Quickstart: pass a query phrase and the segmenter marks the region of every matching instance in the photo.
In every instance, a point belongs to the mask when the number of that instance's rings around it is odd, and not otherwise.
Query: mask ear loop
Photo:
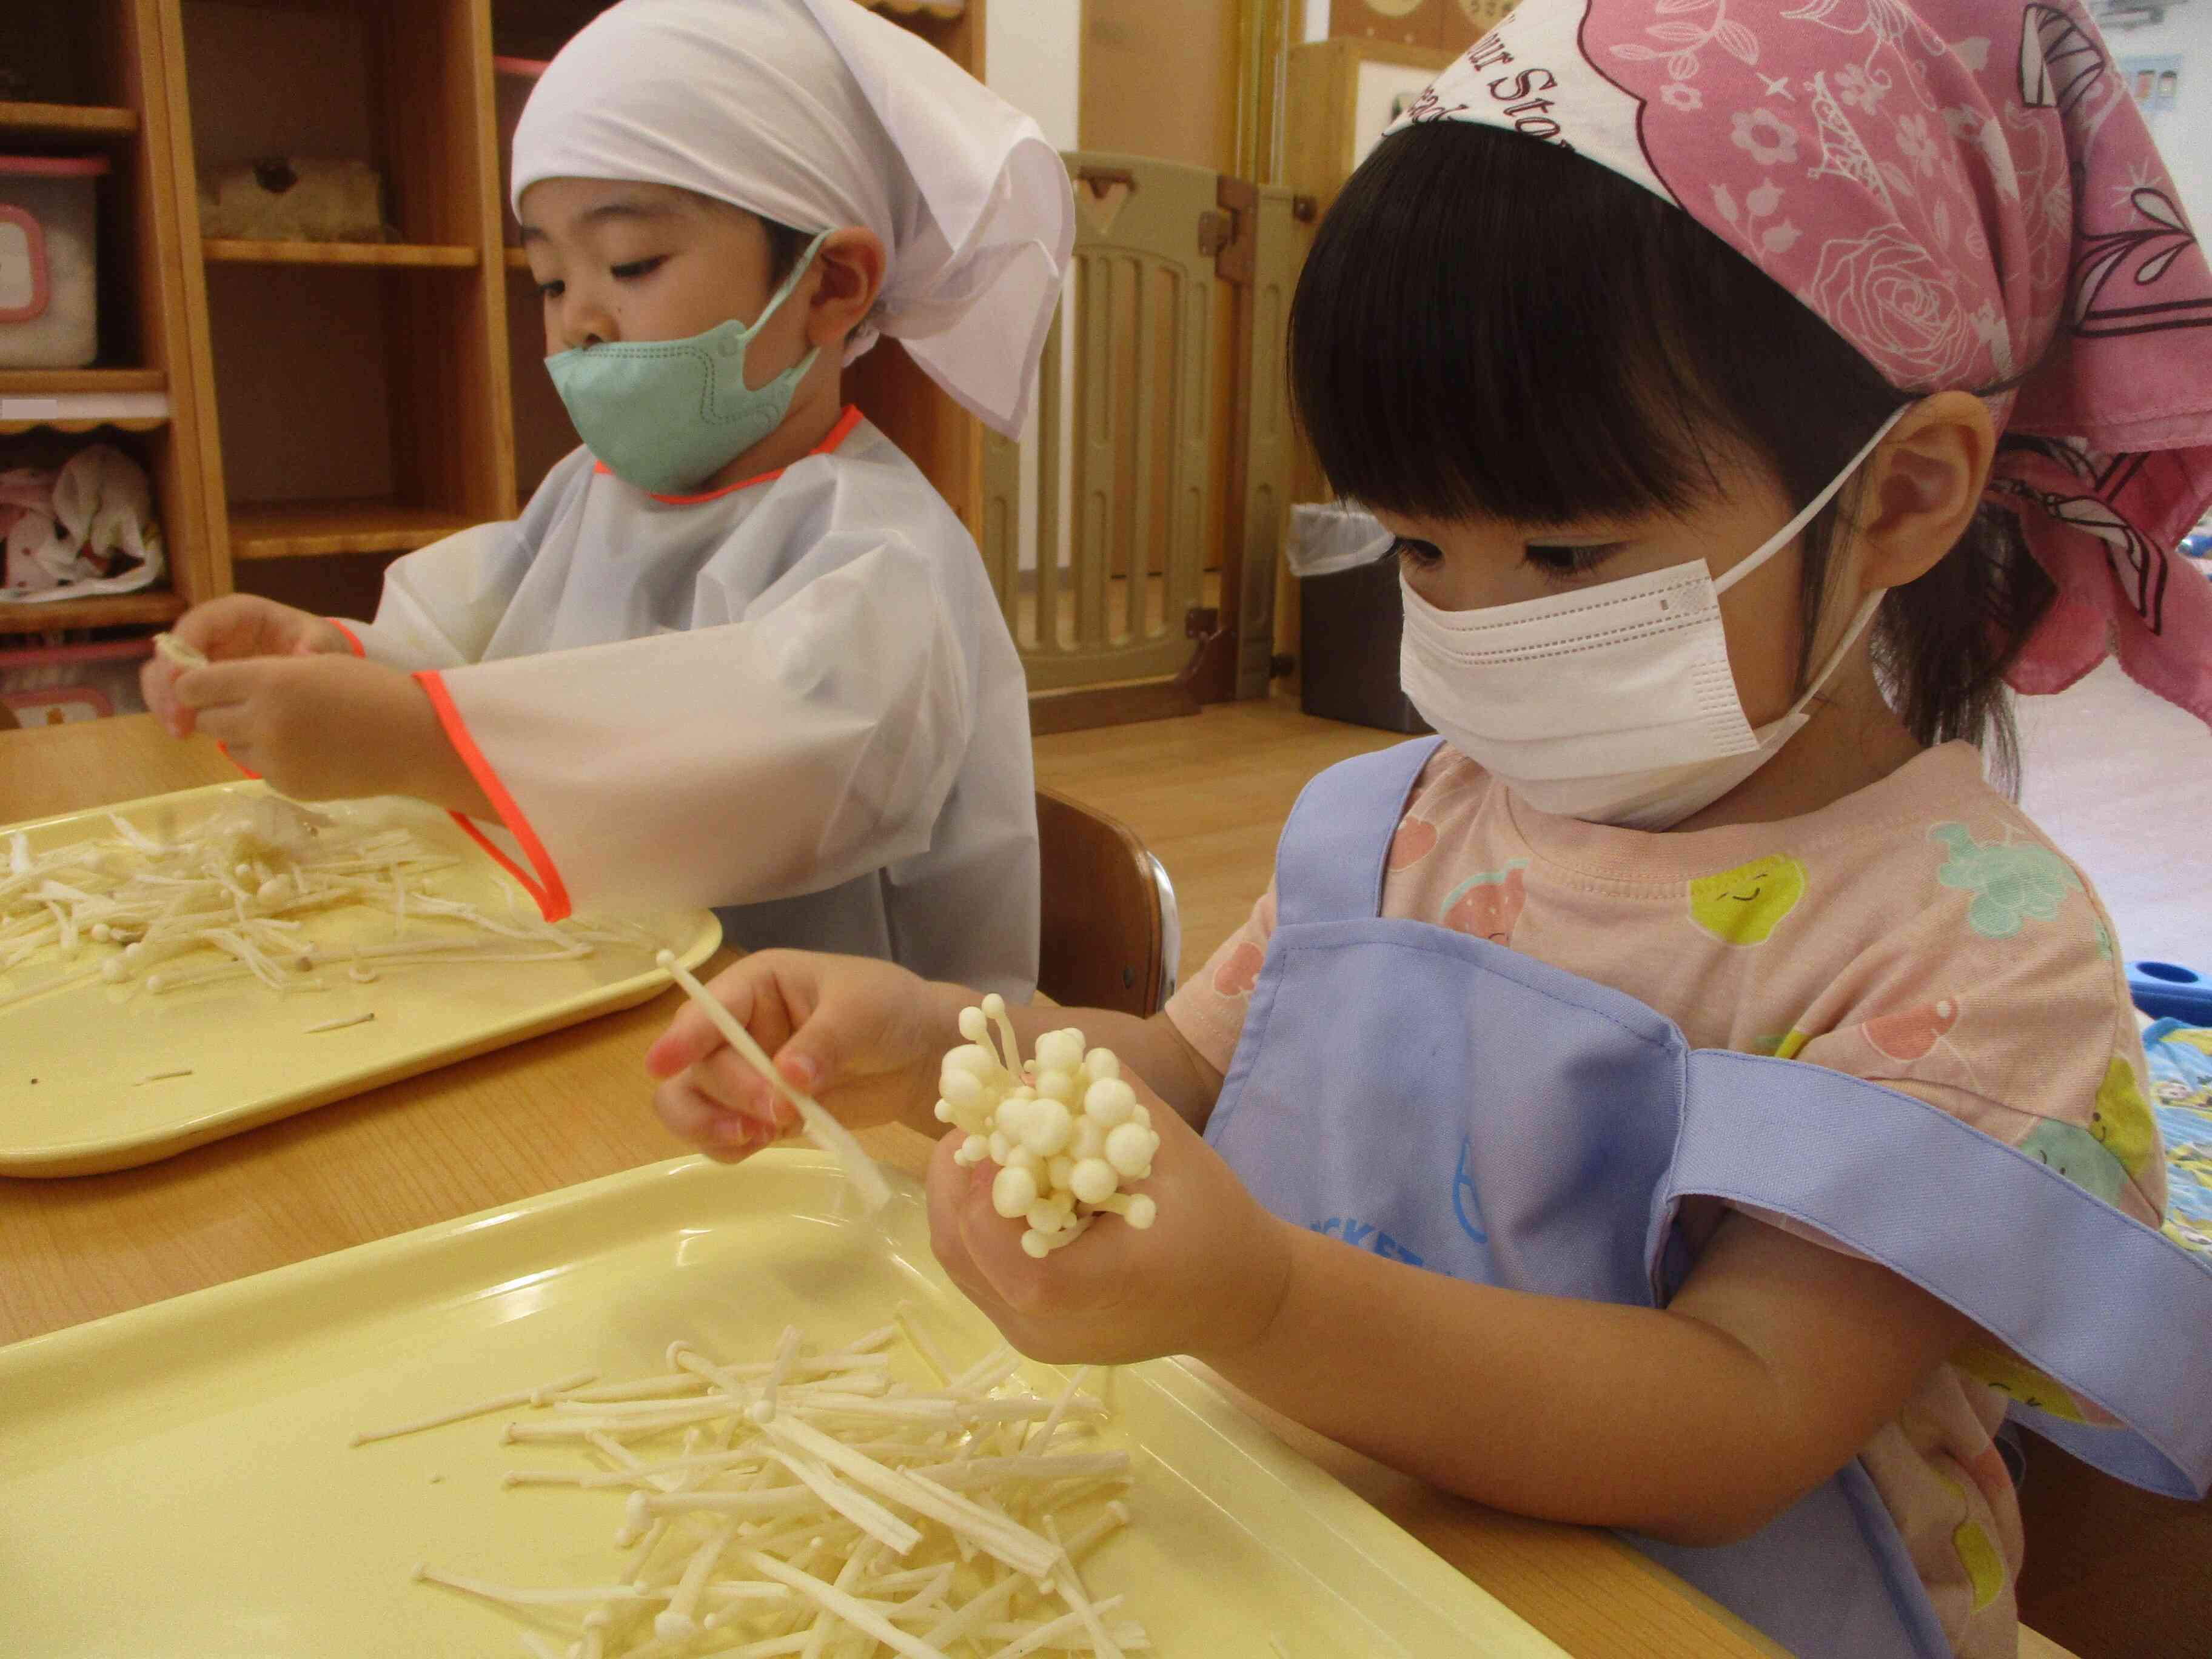
[[[1808,504],[1756,551],[1714,580],[1715,594],[1721,594],[1762,566],[1789,544],[1825,509],[1914,405],[1906,404],[1887,418],[1855,456]]]
[[[747,353],[754,338],[790,297],[811,265],[820,247],[832,233],[826,228],[814,237],[757,319],[742,331],[738,340]],[[784,374],[795,382],[805,378],[820,356],[821,348],[814,345],[798,363]],[[747,391],[765,390],[771,381],[757,389],[747,386]],[[745,384],[742,370],[739,375],[740,385]]]
[[[1838,494],[1913,405],[1909,404],[1897,410],[1884,422],[1841,472],[1813,501],[1760,550],[1734,568],[1713,585],[1717,595],[1789,544]],[[1846,632],[1783,719],[1793,720],[1812,702],[1873,621],[1886,590],[1878,590],[1863,599]]]
[[[825,228],[812,239],[775,294],[748,331],[748,336],[765,324],[790,296],[811,265],[820,248],[832,233]]]

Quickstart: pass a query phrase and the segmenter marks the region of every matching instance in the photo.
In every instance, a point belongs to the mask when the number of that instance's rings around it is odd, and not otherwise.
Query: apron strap
[[[1814,1065],[1707,1049],[1691,1054],[1686,1108],[1674,1163],[1656,1194],[1647,1256],[1656,1270],[1679,1200],[1695,1194],[1747,1204],[1797,1219],[1898,1273],[1968,1316],[2026,1362],[2129,1425],[2106,1428],[2015,1407],[2022,1419],[2106,1472],[2172,1497],[2202,1499],[2212,1482],[2212,1413],[2204,1409],[2204,1369],[2212,1357],[2212,1267],[2043,1164],[1916,1097]]]
[[[1372,919],[1379,913],[1382,881],[1389,852],[1407,798],[1424,768],[1443,740],[1431,736],[1367,754],[1331,766],[1309,781],[1294,805],[1279,844],[1276,865],[1279,927],[1309,922]]]

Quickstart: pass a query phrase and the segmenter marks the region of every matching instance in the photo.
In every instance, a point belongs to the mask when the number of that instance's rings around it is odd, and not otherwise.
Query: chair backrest
[[[1158,1012],[1173,989],[1181,941],[1176,896],[1164,868],[1133,832],[1115,819],[1047,789],[1036,793],[1042,884],[1040,992],[1063,1006],[1105,1007],[1144,1017]]]

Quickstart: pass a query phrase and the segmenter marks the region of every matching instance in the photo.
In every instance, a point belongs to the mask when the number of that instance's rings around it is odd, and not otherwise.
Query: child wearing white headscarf
[[[198,608],[175,630],[214,660],[204,670],[149,667],[149,703],[177,732],[205,730],[285,792],[313,799],[396,791],[447,805],[556,919],[574,907],[716,905],[737,944],[854,951],[1025,998],[1037,962],[1037,859],[1025,687],[1016,652],[969,534],[912,463],[841,398],[841,368],[888,333],[959,404],[1003,433],[1018,434],[1073,242],[1072,200],[1060,161],[1035,127],[921,40],[848,0],[623,0],[578,33],[536,87],[514,138],[514,201],[546,299],[549,368],[586,443],[551,471],[518,520],[467,530],[395,562],[374,623],[335,624],[243,595]]]

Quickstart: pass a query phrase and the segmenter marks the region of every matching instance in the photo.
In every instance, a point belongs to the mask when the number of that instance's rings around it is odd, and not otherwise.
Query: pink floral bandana
[[[2137,680],[2212,724],[2212,586],[2179,557],[2177,544],[2212,500],[2212,273],[2100,34],[2075,0],[1528,0],[1440,76],[1395,125],[1449,118],[1499,126],[1589,156],[1679,206],[1781,283],[1853,344],[1901,391],[1979,390],[1991,398],[2009,435],[2032,441],[1999,455],[1990,495],[2018,513],[2061,598],[2012,672],[2021,691],[2063,690],[2114,649]]]

